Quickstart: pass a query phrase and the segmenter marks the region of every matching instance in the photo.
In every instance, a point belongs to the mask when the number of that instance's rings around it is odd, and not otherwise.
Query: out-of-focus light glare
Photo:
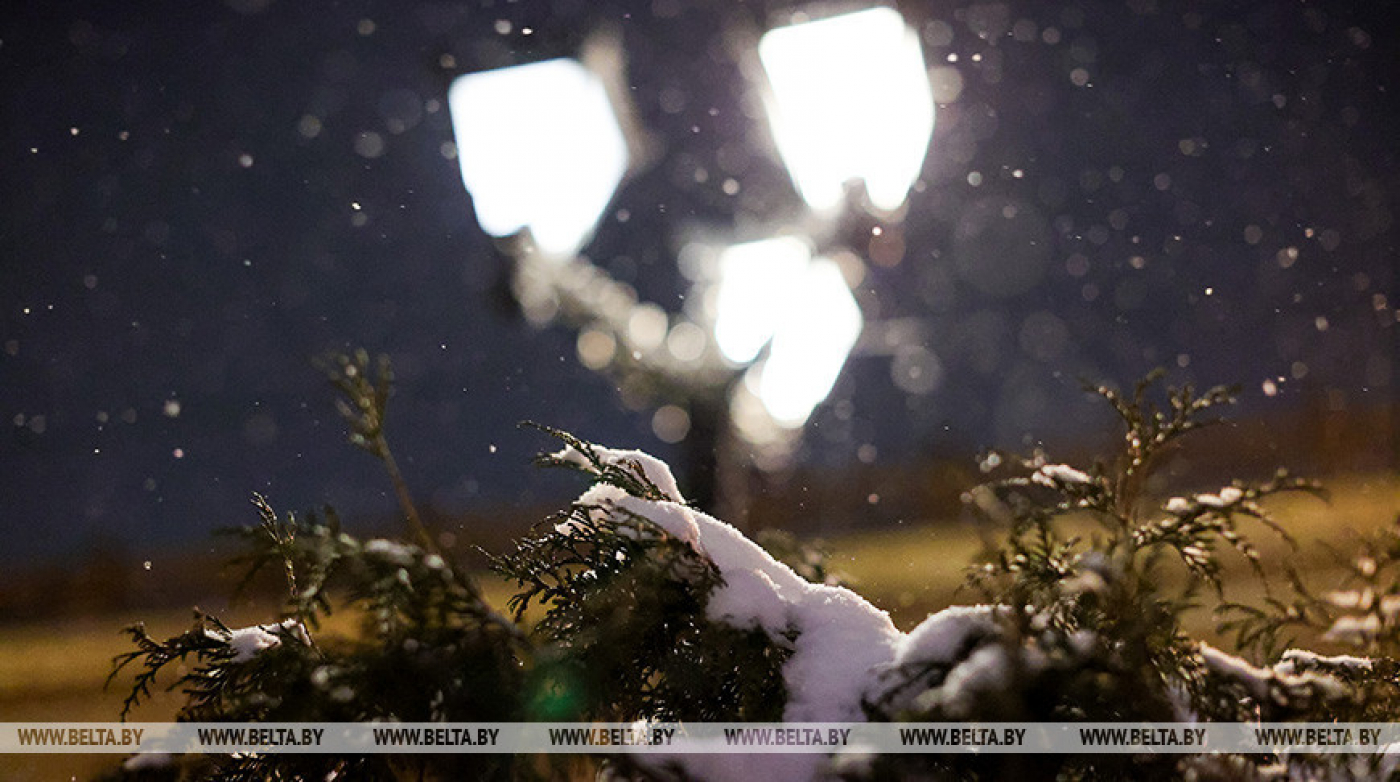
[[[474,201],[478,222],[487,233],[500,237],[529,228],[537,246],[547,255],[570,255],[585,243],[627,169],[627,145],[601,81],[575,60],[559,59],[466,75],[456,79],[449,90],[449,104],[463,180]]]
[[[610,364],[614,356],[616,348],[616,342],[613,336],[604,331],[590,328],[581,332],[577,339],[576,350],[580,360],[588,369],[599,370],[605,368]]]
[[[670,330],[666,338],[666,347],[675,359],[683,363],[688,363],[697,361],[703,356],[707,341],[706,333],[698,326],[689,322],[681,322],[674,325]]]
[[[673,444],[678,443],[685,439],[691,428],[691,421],[689,415],[684,409],[674,405],[664,405],[656,410],[652,419],[652,426],[654,434],[662,441]]]
[[[781,237],[732,246],[723,251],[719,258],[720,280],[716,305],[715,340],[723,356],[734,363],[743,364],[754,360],[774,333],[784,309],[782,303],[792,298],[810,261],[811,249],[805,241],[791,237]]]
[[[777,146],[802,196],[815,211],[831,210],[841,203],[845,183],[853,178],[863,180],[872,203],[882,210],[897,211],[920,172],[934,124],[932,92],[916,32],[891,8],[876,8],[771,30],[760,39],[759,55],[772,89],[768,108]]]
[[[862,329],[861,313],[837,265],[828,259],[818,259],[809,265],[778,324],[767,359],[762,366],[758,384],[758,395],[774,421],[792,429],[801,426],[819,403],[828,396]]]
[[[642,303],[637,305],[630,315],[627,326],[629,339],[641,350],[653,350],[663,343],[667,335],[669,319],[665,311],[660,307],[651,303]]]

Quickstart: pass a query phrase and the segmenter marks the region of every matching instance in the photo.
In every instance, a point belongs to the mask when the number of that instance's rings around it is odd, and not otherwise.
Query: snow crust
[[[635,465],[671,500],[655,501],[633,497],[618,487],[598,483],[578,499],[580,505],[596,508],[594,522],[633,516],[644,518],[686,544],[715,565],[725,582],[710,595],[707,618],[736,628],[761,630],[794,652],[782,669],[788,696],[783,719],[790,722],[864,721],[863,702],[876,700],[888,685],[887,673],[905,665],[971,663],[961,659],[978,643],[998,636],[997,609],[990,606],[953,607],[933,615],[907,635],[895,627],[888,614],[849,589],[806,581],[732,526],[684,504],[668,465],[642,452],[598,448],[596,453],[606,464]],[[969,695],[1000,675],[1008,661],[987,652],[959,675]],[[555,456],[586,466],[583,456],[570,447]],[[1089,479],[1087,475],[1051,470],[1063,483]],[[797,756],[764,759],[763,764],[797,762]],[[724,764],[718,758],[698,762]],[[951,697],[959,687],[946,688]],[[734,778],[721,772],[714,778]]]
[[[1201,494],[1196,496],[1196,502],[1200,505],[1212,508],[1224,508],[1234,504],[1243,498],[1243,491],[1237,487],[1230,486],[1222,488],[1217,494]]]
[[[234,653],[232,662],[241,663],[252,659],[261,652],[278,646],[283,642],[283,638],[287,633],[306,641],[308,637],[304,626],[294,618],[278,623],[233,629],[226,635],[218,631],[206,630],[206,634],[213,638],[224,641]]]
[[[1046,464],[1039,467],[1031,477],[1031,481],[1044,486],[1053,487],[1057,484],[1065,485],[1078,484],[1090,484],[1092,479],[1088,474],[1064,464]]]
[[[919,704],[925,706],[941,706],[953,714],[970,712],[980,698],[988,694],[1004,691],[1005,683],[1011,678],[1013,660],[1007,648],[999,644],[989,644],[980,647],[970,654],[964,662],[952,668],[942,686],[927,692],[933,702]],[[1028,671],[1042,667],[1043,659],[1037,660],[1022,659],[1021,663]]]
[[[1325,597],[1328,602],[1339,608],[1348,610],[1369,611],[1376,606],[1377,596],[1371,586],[1358,589],[1330,591]],[[1379,615],[1388,623],[1393,622],[1400,614],[1400,595],[1386,594],[1379,597]],[[1379,630],[1379,624],[1374,629]]]
[[[638,466],[647,479],[659,489],[666,498],[678,503],[683,503],[684,499],[679,490],[678,485],[667,464],[659,459],[639,450],[614,449],[593,445],[593,452],[604,464],[621,467]],[[560,461],[588,469],[592,469],[592,464],[585,455],[570,445],[550,456]]]
[[[893,661],[903,634],[897,630],[887,614],[847,588],[809,583],[730,525],[679,503],[650,501],[633,497],[615,486],[596,485],[579,498],[580,503],[644,517],[712,561],[726,582],[712,593],[708,608],[709,618],[737,628],[763,630],[779,643],[787,644],[787,634],[797,632],[793,655],[783,669],[789,696],[783,719],[794,722],[862,721],[861,703],[874,681],[873,672]]]
[[[786,722],[864,721],[861,703],[879,689],[879,674],[893,663],[906,636],[897,630],[888,615],[849,589],[808,582],[733,527],[686,505],[667,464],[641,451],[597,448],[594,453],[606,464],[637,467],[668,499],[663,501],[643,500],[607,484],[594,485],[579,498],[579,504],[598,508],[596,522],[629,515],[643,517],[692,548],[715,565],[725,582],[709,596],[708,618],[740,629],[761,629],[776,642],[794,649],[782,672],[789,696],[783,715]],[[823,756],[803,754],[692,754],[672,757],[648,757],[646,764],[681,766],[688,777],[707,780],[815,779],[828,762]],[[587,467],[589,462],[574,449],[566,448],[555,457]],[[558,528],[567,535],[568,524]]]
[[[1357,670],[1371,670],[1374,661],[1369,658],[1350,655],[1325,656],[1307,650],[1297,649],[1289,649],[1282,653],[1280,662],[1273,667],[1276,672],[1288,674],[1298,673],[1300,668],[1304,670],[1321,667],[1343,668]]]
[[[782,670],[789,698],[782,718],[787,722],[854,722],[866,719],[861,705],[906,697],[891,687],[901,680],[892,673],[911,668],[946,668],[941,685],[918,693],[914,708],[938,707],[947,715],[972,711],[979,700],[1002,689],[1012,669],[1043,670],[1050,660],[1035,646],[1016,650],[998,642],[1007,606],[957,606],[935,613],[906,635],[895,627],[887,614],[847,588],[809,583],[733,527],[686,505],[666,464],[642,452],[598,448],[596,453],[605,463],[638,469],[668,498],[660,501],[637,498],[617,487],[600,483],[590,488],[578,499],[601,525],[620,518],[644,518],[706,557],[719,570],[724,582],[709,596],[708,619],[738,628],[760,630],[793,652]],[[1276,667],[1262,668],[1203,643],[1197,648],[1202,662],[1216,675],[1235,681],[1256,699],[1271,700],[1303,687],[1326,697],[1336,697],[1346,689],[1326,668],[1369,668],[1371,660],[1350,656],[1324,657],[1300,650],[1288,650]],[[828,759],[818,755],[698,754],[668,757],[650,756],[641,762],[658,768],[679,767],[690,778],[709,780],[814,779],[829,771]],[[1243,491],[1226,486],[1217,493],[1168,500],[1166,511],[1181,515],[1196,507],[1227,508],[1243,499]],[[1060,485],[1091,482],[1091,476],[1063,465],[1045,465],[1033,475],[1033,482]],[[1371,627],[1348,627],[1340,619],[1330,636],[1371,632]],[[1076,649],[1092,647],[1097,638],[1086,630],[1072,640]],[[582,454],[569,447],[555,456],[589,467]],[[1185,706],[1178,710],[1187,721],[1195,718]]]
[[[999,633],[998,617],[1005,614],[1006,609],[983,605],[973,606],[953,606],[932,615],[900,640],[894,661],[895,665],[927,663],[952,663],[966,654],[968,642],[975,639],[996,637]]]
[[[1363,617],[1351,616],[1338,617],[1323,635],[1323,640],[1334,640],[1357,645],[1362,645],[1375,638],[1381,632],[1381,624],[1380,617],[1374,614],[1368,614]]]
[[[1346,694],[1346,687],[1335,677],[1316,671],[1298,672],[1299,663],[1316,662],[1328,663],[1334,661],[1341,665],[1360,664],[1362,658],[1340,656],[1335,658],[1323,657],[1299,650],[1290,650],[1277,665],[1271,668],[1258,667],[1241,658],[1222,651],[1202,641],[1197,649],[1208,669],[1243,686],[1255,700],[1264,701],[1272,700],[1271,693],[1275,686],[1285,689],[1311,688],[1329,697],[1338,697]]]
[[[402,566],[407,566],[412,562],[413,554],[412,550],[404,544],[384,539],[373,539],[365,543],[363,549],[365,553],[377,555],[394,564]]]

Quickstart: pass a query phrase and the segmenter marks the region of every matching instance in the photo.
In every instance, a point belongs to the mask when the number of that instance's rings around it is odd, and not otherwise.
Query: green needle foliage
[[[113,678],[128,664],[139,668],[122,717],[147,698],[158,676],[179,663],[171,689],[181,688],[187,699],[177,719],[204,722],[516,721],[523,717],[515,696],[524,683],[522,667],[530,648],[516,627],[485,606],[469,579],[438,556],[411,545],[384,540],[362,541],[342,532],[333,514],[326,523],[313,516],[278,521],[266,501],[256,498],[263,524],[239,531],[248,547],[249,576],[268,565],[284,571],[288,589],[278,623],[233,631],[217,618],[197,613],[193,628],[164,642],[153,638],[140,625],[127,630],[138,648],[117,658]],[[470,755],[339,758],[322,755],[246,755],[227,758],[187,758],[179,770],[185,779],[322,779],[346,774],[363,779],[413,778],[428,767],[472,778],[509,777],[510,764],[500,758]],[[338,608],[362,617],[362,630],[353,637],[321,637],[322,619]]]
[[[390,450],[384,429],[393,380],[392,368],[387,356],[380,356],[372,365],[367,351],[360,349],[351,355],[335,354],[317,359],[314,363],[342,395],[336,401],[337,410],[350,429],[348,436],[350,443],[366,451],[381,461],[393,487],[411,535],[420,546],[429,551],[441,554],[436,541],[422,521],[407,485]]]
[[[884,696],[866,708],[871,719],[976,722],[1019,721],[1166,722],[1203,719],[1269,720],[1393,719],[1397,714],[1391,660],[1377,660],[1370,669],[1315,655],[1299,655],[1266,669],[1202,645],[1187,635],[1181,617],[1200,603],[1203,586],[1221,597],[1221,560],[1230,551],[1268,585],[1264,566],[1246,524],[1293,542],[1260,502],[1282,492],[1322,493],[1316,484],[1280,472],[1263,483],[1235,481],[1216,491],[1155,502],[1143,491],[1166,452],[1188,433],[1216,422],[1215,409],[1234,401],[1230,388],[1216,387],[1198,395],[1191,387],[1158,390],[1159,373],[1152,373],[1126,395],[1105,386],[1091,388],[1116,411],[1123,429],[1119,453],[1078,468],[1052,462],[1043,452],[1024,457],[992,452],[981,463],[993,479],[968,494],[969,505],[1002,534],[968,573],[968,587],[994,609],[980,631],[964,635],[964,648],[950,657],[902,667]],[[1253,779],[1278,759],[1105,755],[1039,758],[1028,766],[1025,755],[904,756],[882,757],[871,765],[872,778],[1021,779],[1221,778]],[[1255,646],[1278,635],[1282,615],[1295,621],[1321,616],[1318,600],[1289,614],[1229,605],[1227,610],[1255,612],[1230,624]],[[1383,561],[1384,546],[1373,545],[1372,560]],[[1343,762],[1328,771],[1349,778]]]
[[[495,569],[520,585],[509,606],[520,623],[533,603],[545,612],[534,631],[548,653],[537,672],[537,700],[531,705],[539,719],[760,721],[780,719],[786,698],[780,669],[791,651],[774,645],[760,630],[738,630],[705,618],[709,593],[723,581],[717,569],[688,546],[639,515],[603,524],[596,520],[594,506],[577,503],[544,524],[538,534],[519,542],[517,551],[493,559]],[[546,455],[539,460],[544,466],[567,466],[638,497],[660,500],[665,497],[638,466],[605,464],[591,446],[564,432],[549,431],[586,458],[585,466]]]
[[[388,363],[362,352],[322,360],[354,444],[381,461],[401,502],[407,540],[363,539],[344,531],[335,512],[280,516],[263,496],[253,496],[258,522],[238,531],[248,581],[271,572],[285,587],[274,622],[238,629],[199,612],[190,630],[162,641],[138,625],[127,630],[135,648],[116,657],[112,678],[135,671],[123,718],[163,685],[184,693],[179,719],[191,721],[778,721],[789,701],[784,669],[801,637],[733,627],[706,614],[723,574],[703,553],[645,517],[578,501],[540,524],[510,552],[491,557],[492,568],[517,586],[503,617],[485,603],[474,580],[440,551],[418,516],[383,432],[393,378]],[[1106,387],[1092,388],[1117,414],[1124,431],[1117,453],[1080,467],[1053,462],[1045,455],[988,454],[981,462],[989,482],[968,492],[967,503],[984,518],[996,540],[969,570],[967,588],[985,604],[941,611],[918,629],[952,641],[887,669],[863,705],[867,719],[895,721],[1393,721],[1400,717],[1400,526],[1360,541],[1356,554],[1336,554],[1351,579],[1337,591],[1316,595],[1296,573],[1264,563],[1251,537],[1260,532],[1290,540],[1263,502],[1282,492],[1322,493],[1316,485],[1281,472],[1262,482],[1231,481],[1215,491],[1166,499],[1148,496],[1163,455],[1233,400],[1230,389],[1162,389],[1156,372],[1125,394]],[[1083,756],[903,755],[837,761],[831,774],[844,779],[1370,779],[1381,770],[1374,761],[1343,756]],[[349,757],[278,755],[179,758],[172,766],[116,772],[122,779],[300,780],[577,779],[599,769],[577,760],[464,754]],[[639,463],[611,457],[570,433],[537,426],[569,447],[537,463],[579,471],[586,480],[652,503],[669,500]],[[1221,572],[1227,557],[1243,563],[1263,581],[1281,570],[1287,595],[1268,588],[1261,607],[1224,602]],[[1248,660],[1191,639],[1182,623],[1184,613],[1211,599]],[[788,535],[763,537],[767,549],[811,582],[836,583],[820,552]],[[675,779],[678,775],[622,754],[600,761],[609,779]],[[1282,649],[1296,638],[1354,649],[1365,658]],[[324,628],[333,611],[359,618],[360,632],[338,637]]]

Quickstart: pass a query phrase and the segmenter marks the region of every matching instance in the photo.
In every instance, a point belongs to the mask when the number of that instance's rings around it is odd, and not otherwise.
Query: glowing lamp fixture
[[[485,232],[501,238],[528,227],[538,248],[547,255],[565,257],[577,251],[587,241],[627,169],[627,145],[600,79],[575,60],[558,59],[466,75],[456,78],[449,91],[449,104],[463,180],[473,199],[478,221]]]
[[[837,265],[830,260],[819,258],[808,265],[796,286],[787,296],[766,360],[758,368],[758,396],[773,419],[785,428],[796,428],[804,424],[814,408],[828,396],[862,329],[861,313]]]
[[[726,359],[738,365],[754,361],[768,344],[768,355],[746,375],[750,386],[773,421],[788,430],[802,426],[816,406],[828,396],[864,325],[861,313],[837,264],[825,258],[813,259],[810,243],[796,237],[781,237],[731,246],[720,254],[714,331],[716,343]]]
[[[772,89],[767,108],[779,151],[802,197],[814,210],[829,211],[841,205],[846,181],[863,180],[872,203],[881,210],[897,211],[920,172],[934,125],[934,103],[917,33],[906,25],[896,10],[881,7],[775,29],[762,36],[758,53]]]
[[[802,279],[811,259],[811,248],[805,241],[791,237],[783,237],[735,245],[724,250],[719,259],[720,280],[716,300],[715,340],[723,356],[734,364],[746,364],[754,360],[777,329],[781,309],[772,305],[775,299],[793,290]]]

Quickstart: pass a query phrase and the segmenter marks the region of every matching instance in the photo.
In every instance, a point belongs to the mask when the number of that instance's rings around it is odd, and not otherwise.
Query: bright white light
[[[876,8],[772,30],[760,39],[759,54],[773,91],[768,106],[776,143],[802,197],[817,211],[830,210],[840,205],[846,181],[863,179],[873,205],[890,212],[899,208],[920,172],[934,124],[932,93],[916,32],[891,8]]]
[[[768,358],[762,365],[757,394],[774,420],[785,427],[794,428],[803,425],[817,404],[827,397],[862,329],[861,313],[837,265],[828,259],[818,259],[809,265],[780,320],[773,338]]]
[[[770,420],[790,430],[803,425],[815,407],[829,394],[862,328],[862,315],[837,264],[825,258],[812,260],[810,244],[790,236],[736,245],[720,254],[720,280],[716,304],[715,340],[725,358],[738,364],[753,361],[771,340],[768,357],[748,375],[757,380],[753,390]]]
[[[478,222],[487,233],[503,237],[528,227],[538,248],[550,255],[571,255],[587,240],[628,166],[626,144],[601,81],[575,60],[559,59],[461,76],[450,86],[449,102],[463,180],[474,201]]]
[[[793,296],[810,261],[811,249],[805,241],[791,237],[782,237],[732,246],[723,251],[719,259],[720,277],[716,306],[715,340],[723,356],[734,363],[745,364],[755,359],[764,345],[772,338],[783,309],[780,302]]]

